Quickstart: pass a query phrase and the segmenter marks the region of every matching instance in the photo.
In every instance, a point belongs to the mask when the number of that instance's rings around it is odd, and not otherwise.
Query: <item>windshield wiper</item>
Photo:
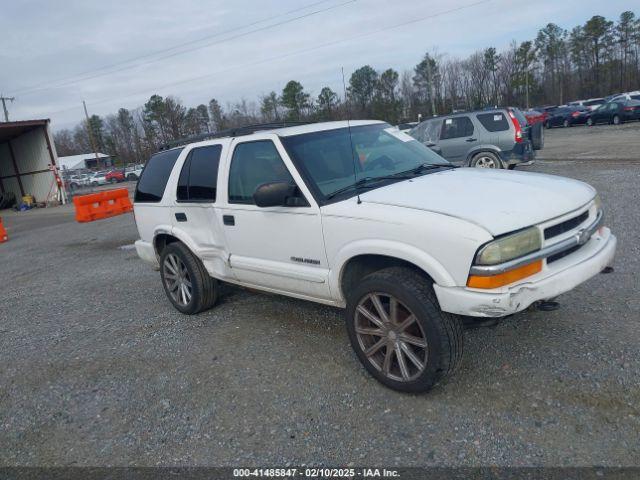
[[[400,176],[404,176],[412,174],[415,175],[429,170],[441,168],[458,168],[457,166],[448,164],[431,164],[423,163],[409,170],[400,172],[395,175]]]
[[[337,190],[326,196],[326,199],[330,199],[342,193],[352,190],[357,190],[363,188],[371,187],[370,183],[385,180],[396,180],[406,178],[412,178],[408,176],[405,177],[399,174],[394,175],[373,177],[365,177],[359,180],[352,184],[346,186]]]
[[[457,166],[444,164],[427,164],[425,163],[406,171],[402,171],[391,175],[372,177],[366,177],[356,181],[356,182],[339,189],[326,196],[327,200],[332,198],[342,193],[352,190],[356,190],[373,186],[369,183],[385,180],[401,180],[414,178],[414,176],[424,171],[439,168],[458,168]]]

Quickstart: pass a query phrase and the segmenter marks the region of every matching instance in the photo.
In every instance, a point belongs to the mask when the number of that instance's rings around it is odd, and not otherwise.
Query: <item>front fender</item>
[[[329,283],[331,290],[339,303],[345,303],[341,289],[341,281],[344,268],[349,260],[360,255],[380,255],[399,259],[411,263],[424,271],[438,284],[444,286],[456,286],[453,278],[440,262],[421,249],[402,243],[394,241],[377,239],[355,241],[345,245],[336,255],[331,263],[332,267],[329,277]]]

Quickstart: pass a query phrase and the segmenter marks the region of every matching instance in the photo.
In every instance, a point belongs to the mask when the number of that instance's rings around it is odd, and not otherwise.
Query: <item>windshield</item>
[[[285,137],[280,139],[297,166],[314,185],[324,198],[362,179],[381,178],[403,173],[425,164],[449,166],[448,162],[412,137],[387,124],[375,124],[351,128],[351,140],[348,128],[343,128]]]

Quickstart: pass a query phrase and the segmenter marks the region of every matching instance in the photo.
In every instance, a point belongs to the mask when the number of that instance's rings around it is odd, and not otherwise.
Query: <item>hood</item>
[[[421,176],[360,194],[362,202],[388,205],[435,212],[465,220],[482,227],[495,236],[549,220],[577,209],[592,200],[596,192],[591,186],[582,182],[562,177],[535,173],[487,169],[460,168]]]

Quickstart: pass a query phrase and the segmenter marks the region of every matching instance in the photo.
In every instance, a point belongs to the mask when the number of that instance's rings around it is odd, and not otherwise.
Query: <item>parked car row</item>
[[[80,173],[68,176],[65,180],[67,185],[70,190],[74,190],[86,187],[95,187],[110,184],[119,183],[125,181],[137,181],[141,175],[144,165],[131,165],[121,169],[104,170],[88,173]]]
[[[566,105],[537,107],[524,113],[530,124],[541,122],[547,129],[557,127],[570,127],[576,125],[592,125],[604,123],[617,125],[629,121],[640,120],[640,92],[629,92],[631,93],[620,94],[608,99],[604,98],[574,101]]]

